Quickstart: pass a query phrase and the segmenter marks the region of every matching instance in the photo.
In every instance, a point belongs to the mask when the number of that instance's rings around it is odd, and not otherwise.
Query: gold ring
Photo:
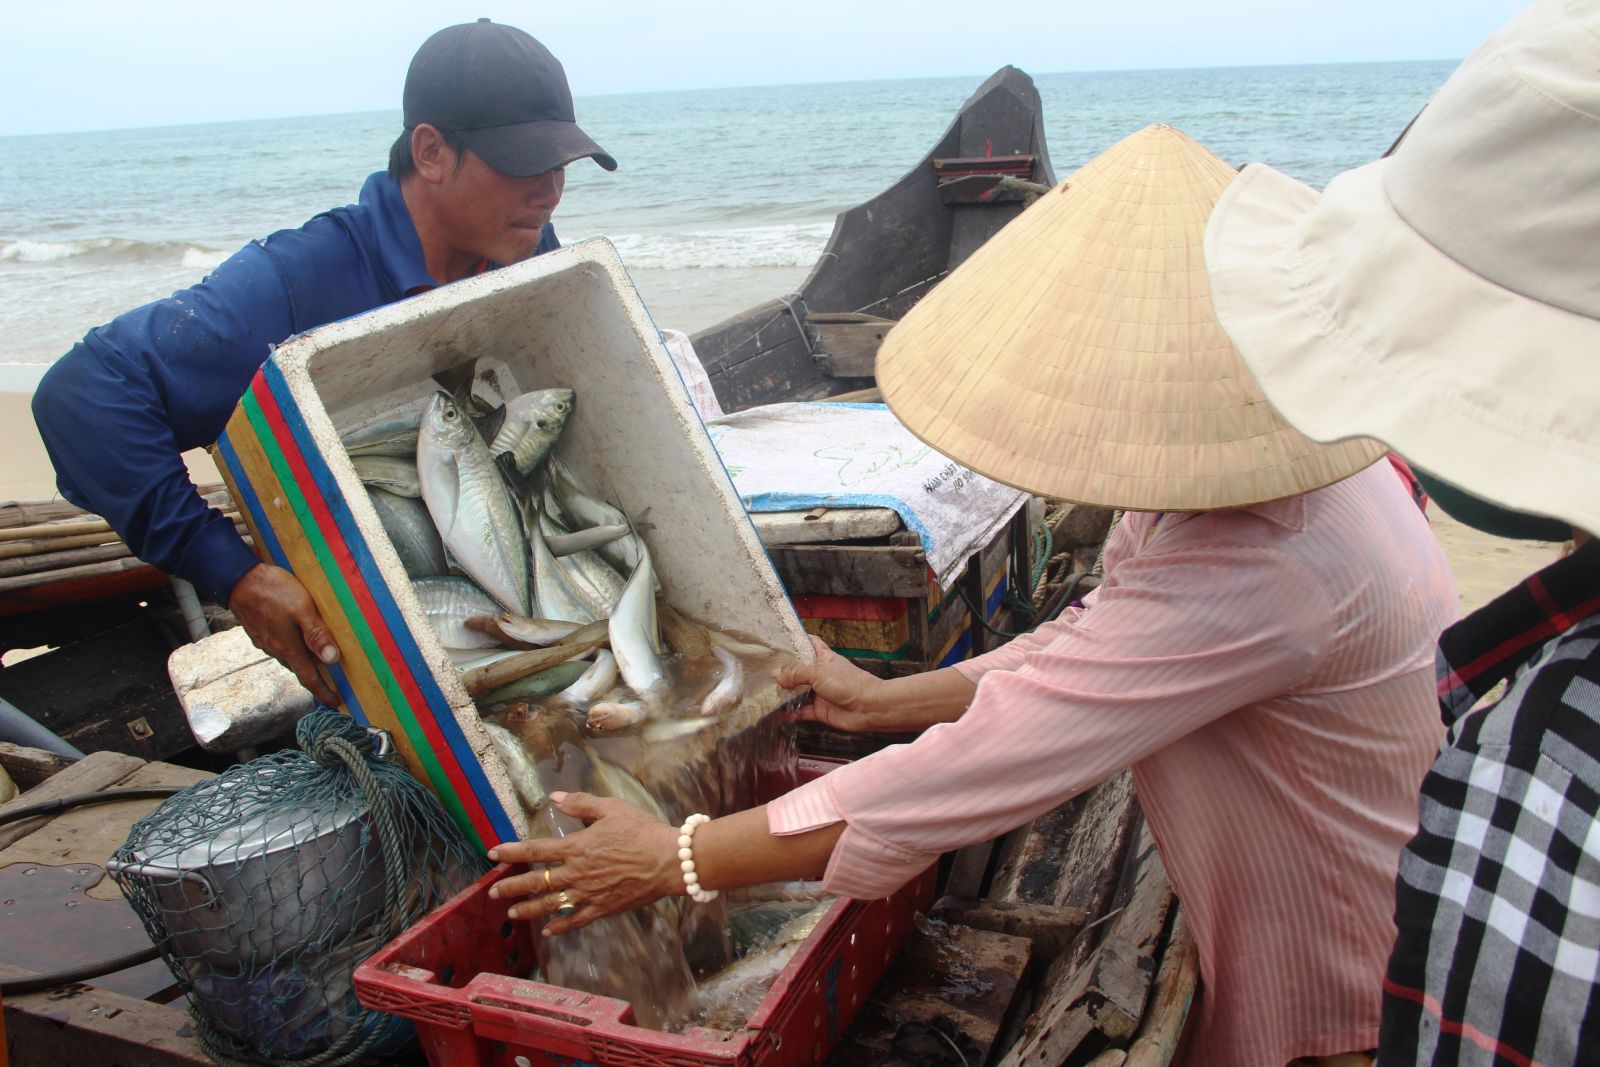
[[[543,873],[547,892],[554,890],[551,873],[551,868],[547,866],[543,869]]]
[[[577,908],[565,889],[557,892],[557,898],[559,902],[559,906],[556,913],[564,918],[576,914]]]

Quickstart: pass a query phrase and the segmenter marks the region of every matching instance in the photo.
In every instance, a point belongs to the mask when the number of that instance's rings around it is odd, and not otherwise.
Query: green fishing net
[[[388,736],[321,707],[300,722],[295,736],[302,751],[289,750],[254,760],[178,793],[135,825],[108,867],[189,998],[202,1043],[213,1056],[267,1063],[332,1065],[403,1052],[414,1038],[409,1022],[360,1007],[351,978],[358,963],[486,871],[487,863],[465,840],[433,795],[388,755]]]

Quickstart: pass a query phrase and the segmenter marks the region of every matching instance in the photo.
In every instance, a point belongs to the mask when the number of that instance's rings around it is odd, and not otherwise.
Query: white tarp
[[[752,512],[805,510],[816,507],[893,509],[919,538],[940,587],[948,588],[970,555],[985,546],[1026,502],[1027,494],[974,473],[916,439],[883,404],[787,403],[764,406],[704,420],[743,503]]]

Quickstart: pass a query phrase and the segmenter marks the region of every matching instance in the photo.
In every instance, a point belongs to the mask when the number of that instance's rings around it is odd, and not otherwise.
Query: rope
[[[385,908],[381,922],[383,931],[377,943],[385,944],[395,935],[404,911],[404,856],[401,846],[400,835],[389,800],[368,763],[368,753],[372,752],[371,734],[351,720],[331,709],[317,708],[296,726],[297,741],[308,756],[329,769],[343,767],[353,776],[365,799],[385,860]],[[311,1057],[287,1058],[243,1057],[275,1067],[336,1067],[356,1061],[380,1040],[388,1037],[383,1026],[354,1026],[344,1032],[329,1048]],[[202,1049],[221,1063],[240,1058],[241,1046],[215,1029],[203,1015],[191,1008]],[[367,1036],[351,1047],[364,1030]],[[366,745],[364,753],[358,743]]]

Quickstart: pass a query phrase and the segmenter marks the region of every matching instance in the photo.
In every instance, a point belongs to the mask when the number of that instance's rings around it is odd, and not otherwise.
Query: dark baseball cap
[[[458,133],[467,146],[495,170],[510,177],[531,177],[589,156],[606,170],[616,170],[617,162],[577,126],[571,94],[562,65],[546,47],[524,31],[485,19],[441,29],[426,40],[414,56],[406,78],[403,95],[404,126],[409,130],[423,123]]]

